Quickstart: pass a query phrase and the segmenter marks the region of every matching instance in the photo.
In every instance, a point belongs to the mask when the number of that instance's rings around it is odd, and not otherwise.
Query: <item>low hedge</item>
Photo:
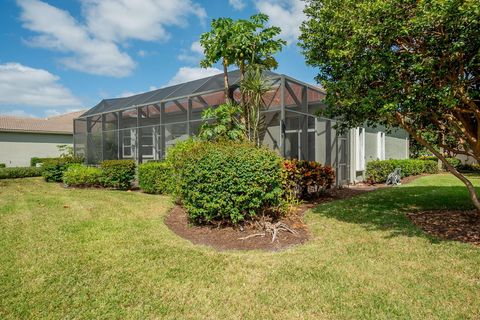
[[[127,190],[131,188],[133,181],[135,177],[136,164],[134,160],[106,160],[101,163],[102,175],[102,182],[103,186],[116,189]]]
[[[0,163],[0,168],[5,168],[6,166],[6,164],[4,163]]]
[[[38,165],[36,164],[44,164],[42,163],[51,159],[56,159],[54,158],[50,158],[52,157],[46,158],[32,157],[30,160],[30,166],[34,167]]]
[[[300,199],[307,200],[312,194],[316,195],[323,190],[331,188],[335,181],[335,173],[333,168],[329,166],[324,166],[317,162],[313,161],[299,160],[294,159],[292,160],[286,160],[283,162],[282,177],[282,181],[286,199]]]
[[[42,174],[46,182],[63,182],[63,173],[67,170],[70,165],[75,164],[79,164],[83,163],[83,159],[78,157],[74,157],[66,156],[68,157],[51,158],[44,160],[42,164]]]
[[[461,160],[458,159],[454,157],[446,157],[447,162],[455,168],[457,169],[462,165]],[[437,157],[433,156],[422,156],[417,159],[424,160],[433,161],[438,162],[439,159]],[[446,170],[445,164],[444,166],[442,162],[442,169],[445,170]]]
[[[476,172],[474,173],[480,172],[480,164],[475,163],[473,164],[464,164],[460,165],[457,169],[461,172]]]
[[[63,174],[63,181],[65,185],[70,186],[84,187],[95,186],[100,185],[102,176],[102,171],[100,168],[92,167],[88,167],[81,164],[71,164],[68,168]]]
[[[402,177],[417,175],[424,173],[429,173],[431,174],[438,173],[438,165],[436,161],[429,160],[409,159],[405,159],[401,160],[379,160],[371,161],[367,163],[366,174],[367,181],[374,183],[381,183],[386,181],[389,174],[397,168],[401,168]]]
[[[42,168],[30,167],[10,167],[6,168],[0,168],[0,179],[10,179],[17,178],[34,177],[41,176],[42,174]]]
[[[175,169],[179,175],[179,196],[188,213],[190,220],[199,223],[207,223],[215,221],[231,222],[235,224],[262,213],[280,208],[283,191],[282,186],[281,172],[282,160],[276,153],[263,147],[259,148],[247,143],[221,142],[192,142],[185,154],[176,154],[183,162],[182,166]]]
[[[154,194],[170,194],[174,192],[176,182],[173,174],[173,170],[171,166],[168,162],[163,161],[161,162],[149,162],[142,164],[138,165],[138,176],[139,186],[144,192]]]

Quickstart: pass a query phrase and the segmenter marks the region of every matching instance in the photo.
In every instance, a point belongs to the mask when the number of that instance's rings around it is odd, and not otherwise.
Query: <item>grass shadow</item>
[[[387,237],[404,236],[418,236],[427,238],[434,242],[442,241],[425,233],[407,218],[406,213],[428,210],[438,210],[445,209],[464,210],[473,209],[468,193],[465,187],[458,185],[437,186],[425,184],[426,185],[410,185],[381,189],[344,200],[323,204],[312,209],[312,213],[335,219],[344,222],[358,224],[368,230],[390,231]]]

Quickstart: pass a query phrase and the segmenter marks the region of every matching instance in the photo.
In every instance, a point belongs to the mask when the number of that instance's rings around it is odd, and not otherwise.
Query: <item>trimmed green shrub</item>
[[[397,168],[400,168],[402,173],[402,177],[404,177],[426,173],[432,174],[434,173],[438,173],[438,165],[436,161],[429,160],[409,159],[404,159],[402,160],[379,160],[371,161],[367,163],[366,173],[367,181],[374,183],[381,183],[386,181],[389,174]]]
[[[456,158],[448,157],[450,158],[446,158],[447,162],[455,168],[458,169],[462,163],[460,162],[462,161]],[[444,167],[443,165],[444,169],[446,169],[445,166]]]
[[[70,165],[75,164],[79,164],[83,163],[83,159],[78,157],[61,157],[57,158],[49,158],[44,160],[42,164],[42,168],[43,170],[42,174],[46,182],[63,182],[63,173],[67,170]]]
[[[70,186],[84,187],[95,186],[100,185],[102,175],[102,171],[100,168],[92,167],[88,167],[81,164],[71,164],[63,174],[63,181],[65,185]]]
[[[158,194],[171,194],[175,189],[175,185],[176,181],[173,174],[173,170],[171,166],[168,162],[163,161],[161,162],[149,162],[142,164],[138,165],[138,175],[139,185],[142,190],[147,193]]]
[[[183,167],[186,160],[190,157],[191,153],[202,144],[202,141],[192,138],[187,139],[177,143],[173,146],[167,149],[165,161],[172,169],[172,182],[173,186],[172,190],[172,194],[176,196],[179,201],[180,193],[179,189],[180,183],[180,172]]]
[[[180,197],[187,211],[190,220],[199,223],[208,223],[214,221],[221,221],[230,222],[234,224],[280,206],[283,192],[281,174],[282,159],[274,152],[263,147],[259,148],[247,143],[224,142],[220,143],[208,142],[195,142],[187,148],[189,153],[178,155],[183,161],[182,167],[176,167],[179,172],[179,189]]]
[[[461,160],[458,159],[454,157],[447,157],[446,159],[448,163],[457,169],[462,165]],[[422,156],[417,159],[424,160],[434,161],[438,163],[438,158],[434,156]],[[442,162],[442,168],[443,170],[447,170],[444,164]]]
[[[6,164],[4,163],[0,163],[0,168],[5,168],[6,166]]]
[[[51,159],[57,159],[55,158],[50,158],[52,157],[46,158],[32,157],[30,160],[30,166],[34,167],[38,165],[36,164],[42,164],[42,163]]]
[[[122,190],[126,190],[130,189],[133,181],[135,177],[136,164],[134,160],[106,160],[101,163],[102,173],[102,182],[103,186]]]
[[[7,168],[0,168],[0,179],[10,179],[17,178],[34,177],[41,176],[42,174],[42,168],[30,167],[11,167]]]
[[[287,199],[308,199],[312,194],[316,195],[323,190],[331,188],[335,180],[335,173],[332,167],[328,166],[324,166],[318,162],[294,159],[292,160],[286,160],[283,162],[282,177],[283,188]]]
[[[472,164],[461,164],[457,169],[462,172],[480,172],[480,164],[476,163]]]

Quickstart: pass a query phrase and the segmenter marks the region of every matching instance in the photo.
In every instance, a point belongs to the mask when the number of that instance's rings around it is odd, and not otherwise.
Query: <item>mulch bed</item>
[[[435,237],[446,240],[454,240],[473,244],[480,247],[480,218],[472,218],[473,211],[447,210],[438,210],[436,211],[425,211],[413,213],[407,215],[409,219],[427,233]]]
[[[248,238],[248,236],[263,232],[253,223],[245,224],[242,228],[230,226],[223,226],[219,227],[211,225],[195,226],[189,222],[184,208],[178,205],[173,208],[165,220],[166,225],[176,234],[196,244],[206,245],[221,251],[228,250],[250,250],[255,249],[259,250],[276,251],[305,243],[311,236],[303,218],[306,211],[322,203],[350,198],[355,196],[382,188],[393,187],[382,184],[373,185],[360,183],[349,187],[328,190],[326,194],[309,202],[300,204],[289,214],[279,220],[294,230],[296,234],[284,231],[279,232],[276,240],[272,243],[272,236],[268,233],[264,236],[257,236]],[[442,239],[456,240],[480,246],[480,220],[474,220],[464,211],[444,211],[428,211],[413,213],[407,215],[411,221],[429,234]],[[402,184],[406,184],[424,175],[407,177],[402,180]]]
[[[374,190],[376,188],[343,188],[341,189],[331,189],[326,194],[312,202],[300,204],[289,214],[281,218],[280,222],[284,223],[296,232],[296,235],[286,231],[279,232],[276,240],[272,243],[272,236],[268,233],[264,236],[256,236],[245,239],[241,239],[261,232],[255,224],[249,222],[242,227],[243,231],[239,227],[227,226],[218,227],[210,225],[200,226],[195,226],[189,223],[186,212],[183,207],[177,205],[172,210],[165,220],[166,225],[174,232],[178,235],[190,241],[195,244],[200,244],[210,246],[220,251],[229,250],[250,250],[255,249],[259,250],[276,251],[304,243],[309,239],[310,235],[307,226],[304,222],[303,218],[306,211],[321,203],[349,198],[360,194]]]

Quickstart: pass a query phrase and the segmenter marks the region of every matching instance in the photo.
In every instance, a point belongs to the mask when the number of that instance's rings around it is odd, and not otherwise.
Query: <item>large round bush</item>
[[[244,143],[226,143],[198,142],[189,146],[188,153],[182,156],[182,166],[178,168],[179,184],[179,195],[188,213],[190,219],[199,223],[206,223],[214,221],[226,221],[237,223],[261,213],[266,210],[279,207],[282,195],[281,168],[282,160],[276,153],[265,148],[260,148]]]

